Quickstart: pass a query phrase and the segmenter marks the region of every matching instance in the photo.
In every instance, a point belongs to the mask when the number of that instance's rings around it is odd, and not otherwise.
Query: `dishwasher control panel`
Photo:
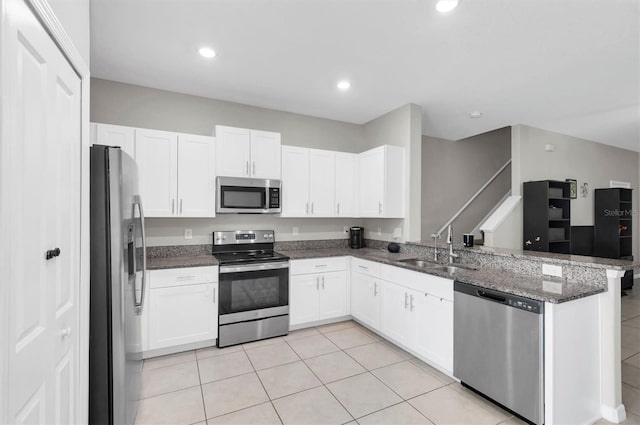
[[[531,300],[532,301],[520,299],[507,299],[507,304],[512,307],[520,309],[534,313],[540,313],[540,309],[539,302]]]

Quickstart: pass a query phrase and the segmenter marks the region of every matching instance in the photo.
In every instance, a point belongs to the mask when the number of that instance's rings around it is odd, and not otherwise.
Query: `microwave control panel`
[[[280,189],[278,188],[269,188],[269,203],[268,208],[280,208]]]

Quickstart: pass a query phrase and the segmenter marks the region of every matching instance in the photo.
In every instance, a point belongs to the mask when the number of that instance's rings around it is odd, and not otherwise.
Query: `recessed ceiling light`
[[[473,111],[468,114],[468,116],[471,118],[475,118],[473,119],[481,118],[483,115],[483,113],[479,111]]]
[[[451,11],[457,7],[459,1],[457,0],[439,0],[436,4],[436,10],[441,13],[446,13]]]
[[[216,56],[216,52],[212,49],[208,47],[203,47],[199,49],[199,54],[204,57],[207,58],[212,58]]]
[[[339,89],[344,91],[348,90],[351,86],[350,82],[345,80],[338,82],[337,86]]]

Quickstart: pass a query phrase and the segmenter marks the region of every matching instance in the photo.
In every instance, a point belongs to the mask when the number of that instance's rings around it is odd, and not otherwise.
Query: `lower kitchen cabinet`
[[[407,344],[418,354],[449,371],[453,371],[453,301],[442,298],[426,293],[415,293],[413,300],[413,316],[414,326],[411,326],[411,330]]]
[[[161,349],[216,339],[218,328],[218,294],[217,267],[197,267],[165,270],[153,270],[149,272],[149,289],[148,296],[143,313],[143,342],[146,351]]]
[[[374,329],[379,329],[380,323],[381,297],[380,288],[380,283],[379,279],[373,276],[358,272],[352,271],[351,276],[351,315],[355,318]]]
[[[349,315],[349,282],[346,267],[346,258],[331,259],[291,260],[291,272],[289,288],[290,324],[292,326]],[[317,272],[317,270],[328,270],[325,272]]]

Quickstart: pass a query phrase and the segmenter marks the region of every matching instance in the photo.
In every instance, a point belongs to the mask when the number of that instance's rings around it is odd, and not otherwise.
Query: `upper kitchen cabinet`
[[[138,165],[140,190],[147,217],[215,217],[214,203],[215,187],[214,159],[215,139],[211,137],[173,133],[153,130],[135,129],[135,157]]]
[[[135,128],[130,127],[115,125],[95,123],[91,123],[92,144],[97,144],[116,147],[121,147],[124,152],[135,158],[134,146],[135,134]]]
[[[335,180],[335,152],[329,151],[288,146],[282,146],[282,191],[283,195],[282,216],[287,217],[330,217],[335,216],[334,204]]]
[[[357,206],[357,187],[358,155],[351,153],[335,152],[335,216],[340,217],[355,217],[358,215]]]
[[[233,177],[247,177],[271,179],[281,179],[281,137],[278,133],[223,126],[216,126],[216,163],[217,175]]]
[[[359,186],[359,212],[361,217],[372,218],[404,218],[404,148],[389,145],[385,145],[359,154],[358,182]]]

